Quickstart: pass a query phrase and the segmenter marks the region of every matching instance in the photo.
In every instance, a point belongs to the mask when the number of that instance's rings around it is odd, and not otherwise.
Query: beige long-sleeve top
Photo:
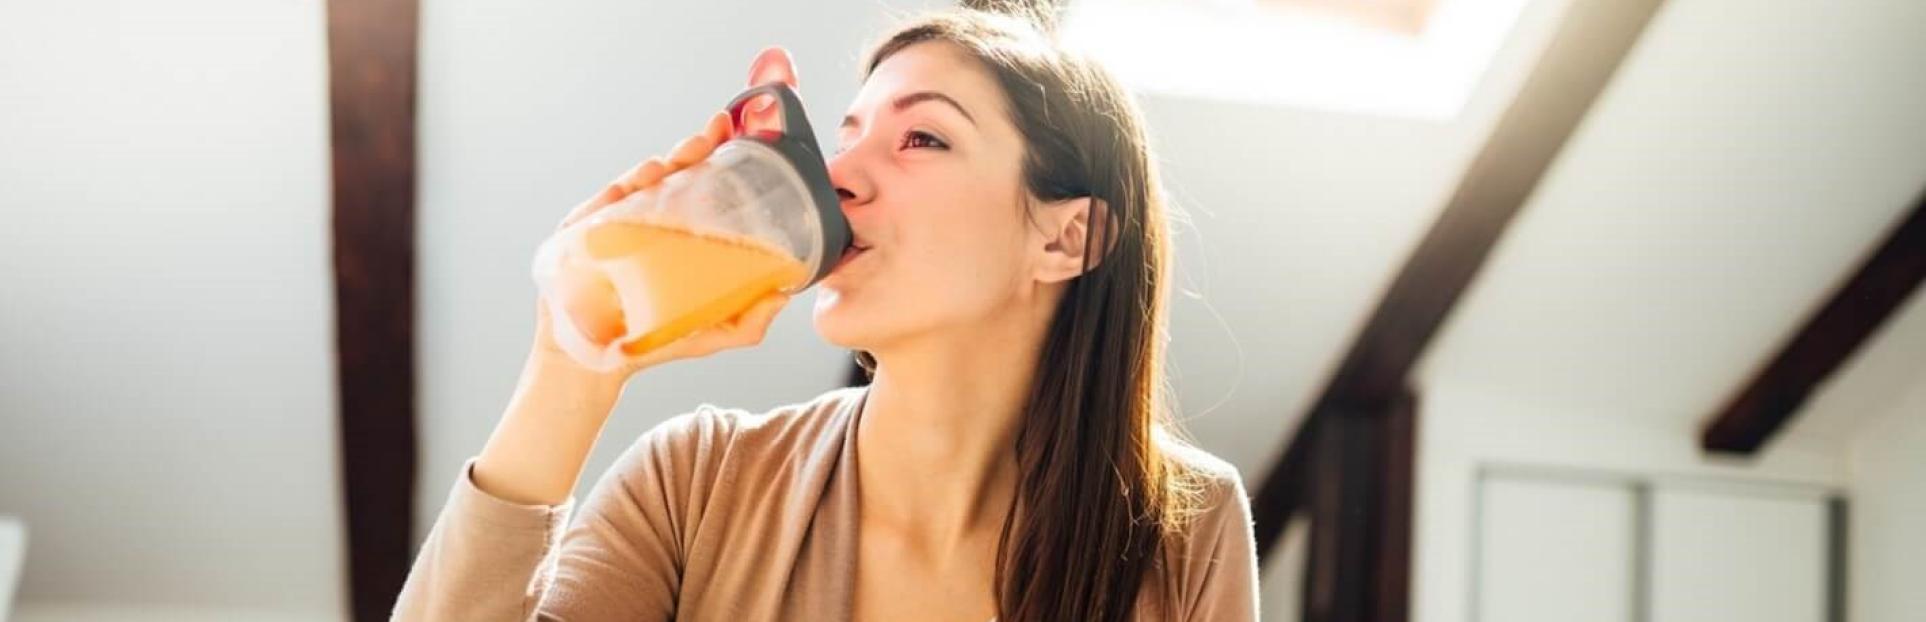
[[[565,620],[828,621],[851,619],[858,537],[855,432],[867,389],[851,387],[759,414],[704,405],[652,428],[624,452],[576,509],[573,497],[558,506],[520,506],[489,495],[472,485],[472,460],[465,466],[412,568],[393,614],[397,621]],[[1174,448],[1172,453],[1207,476],[1206,509],[1190,526],[1185,538],[1169,538],[1138,595],[1135,620],[1255,621],[1257,569],[1248,498],[1233,467],[1195,448]]]

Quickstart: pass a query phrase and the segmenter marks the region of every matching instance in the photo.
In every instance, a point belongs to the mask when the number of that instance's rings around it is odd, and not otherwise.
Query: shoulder
[[[1160,448],[1173,475],[1182,481],[1181,485],[1194,493],[1191,497],[1195,502],[1192,507],[1199,522],[1248,520],[1250,515],[1248,493],[1240,473],[1235,466],[1211,453],[1181,440],[1164,438],[1159,440]]]
[[[863,394],[857,389],[837,389],[804,401],[757,412],[705,403],[659,423],[636,438],[604,476],[608,483],[597,487],[621,491],[621,498],[633,503],[653,502],[659,511],[694,522],[701,520],[703,509],[740,499],[762,499],[772,492],[788,494],[790,488],[805,489],[807,483],[794,476],[798,471],[818,472],[822,469],[795,469],[798,464],[833,463],[841,441],[849,402]]]
[[[842,410],[861,397],[863,388],[853,387],[831,390],[804,401],[780,405],[767,410],[755,411],[706,403],[699,404],[694,410],[672,418],[659,426],[665,434],[688,436],[708,436],[734,444],[753,445],[777,445],[804,440],[834,431],[839,421],[835,420]]]
[[[1249,493],[1237,469],[1225,460],[1187,443],[1173,439],[1160,443],[1168,465],[1184,493],[1179,497],[1189,501],[1180,529],[1165,542],[1166,586],[1177,596],[1171,606],[1186,613],[1181,619],[1255,619],[1257,564]]]
[[[678,457],[677,462],[692,462],[694,466],[714,466],[724,460],[752,459],[770,456],[790,456],[826,441],[839,440],[848,407],[862,395],[863,388],[843,388],[825,392],[807,400],[756,411],[704,402],[651,428],[639,439],[637,449],[652,453],[664,453]]]

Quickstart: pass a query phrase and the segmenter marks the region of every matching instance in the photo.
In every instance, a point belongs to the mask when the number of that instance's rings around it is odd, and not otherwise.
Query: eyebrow
[[[933,91],[920,91],[904,95],[894,100],[891,107],[894,111],[899,112],[917,104],[928,101],[937,101],[949,104],[952,107],[974,126],[977,122],[967,109],[954,99],[942,93]],[[847,115],[841,120],[840,128],[848,128],[856,126],[859,121],[852,115]]]

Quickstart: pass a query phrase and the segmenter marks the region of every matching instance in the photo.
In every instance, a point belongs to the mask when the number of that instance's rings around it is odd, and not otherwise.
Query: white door
[[[1524,479],[1496,478],[1487,480],[1482,489],[1480,548],[1476,604],[1481,622],[1632,622],[1636,511],[1632,488],[1610,484]]]
[[[1824,622],[1826,618],[1828,511],[1824,499],[1684,489],[1659,489],[1653,494],[1651,622]]]

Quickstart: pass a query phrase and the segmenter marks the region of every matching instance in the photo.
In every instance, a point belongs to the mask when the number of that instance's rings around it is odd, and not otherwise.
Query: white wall
[[[1850,511],[1849,616],[1859,622],[1898,622],[1916,620],[1926,609],[1926,592],[1919,587],[1926,584],[1926,531],[1919,527],[1926,516],[1926,376],[1921,377],[1906,396],[1892,404],[1890,409],[1863,427],[1851,447],[1848,459],[1853,499]]]
[[[1414,521],[1413,621],[1420,622],[1465,622],[1470,607],[1474,488],[1479,468],[1490,465],[1524,465],[1574,468],[1647,476],[1677,476],[1792,485],[1829,489],[1845,487],[1844,463],[1838,453],[1781,446],[1768,451],[1755,462],[1745,463],[1704,457],[1697,447],[1696,424],[1662,425],[1619,414],[1609,405],[1544,404],[1525,401],[1509,391],[1459,382],[1425,383],[1420,414],[1417,494]]]
[[[0,0],[0,302],[0,511],[25,517],[31,538],[19,600],[25,618],[87,619],[87,606],[108,604],[130,612],[178,611],[174,619],[332,619],[343,611],[335,447],[327,214],[329,170],[323,4],[317,1],[189,0],[178,2]]]

